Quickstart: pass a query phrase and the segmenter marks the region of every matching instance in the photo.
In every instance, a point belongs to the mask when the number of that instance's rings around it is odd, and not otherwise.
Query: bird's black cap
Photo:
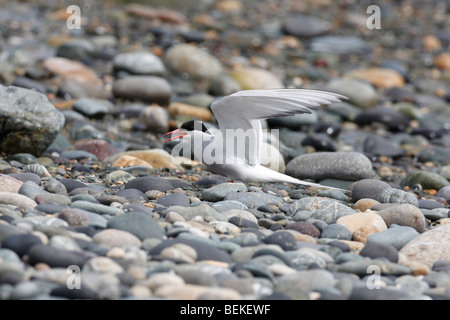
[[[188,131],[200,130],[203,132],[208,132],[208,130],[202,121],[197,120],[193,120],[186,122],[179,127]]]

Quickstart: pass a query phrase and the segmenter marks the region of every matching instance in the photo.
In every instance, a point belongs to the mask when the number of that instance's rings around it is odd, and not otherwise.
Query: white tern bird
[[[337,94],[318,90],[296,89],[267,89],[263,90],[243,90],[222,98],[211,104],[211,109],[218,123],[218,130],[207,129],[201,121],[190,121],[183,124],[180,128],[165,134],[172,137],[164,142],[182,138],[181,142],[172,149],[172,155],[176,150],[188,152],[195,160],[203,162],[211,171],[226,176],[230,181],[239,180],[249,182],[283,182],[308,186],[336,189],[318,184],[306,182],[268,168],[261,164],[261,156],[263,141],[263,133],[261,120],[265,119],[305,113],[311,113],[311,109],[315,109],[321,105],[337,102],[347,97]]]

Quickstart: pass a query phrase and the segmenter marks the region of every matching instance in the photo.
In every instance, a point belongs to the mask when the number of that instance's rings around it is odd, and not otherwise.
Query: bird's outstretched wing
[[[224,137],[232,130],[252,136],[246,146],[248,148],[245,152],[242,150],[238,150],[238,157],[244,157],[245,163],[256,164],[260,164],[260,154],[262,143],[263,134],[260,120],[305,113],[311,113],[311,109],[315,109],[321,105],[339,101],[346,98],[342,95],[318,90],[298,89],[266,89],[264,90],[247,90],[239,91],[223,98],[215,102],[211,105],[211,109],[215,116],[218,123],[220,132]]]

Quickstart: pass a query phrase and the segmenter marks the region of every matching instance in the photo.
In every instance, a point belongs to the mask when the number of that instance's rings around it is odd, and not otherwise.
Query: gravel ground
[[[380,3],[380,29],[367,27],[378,20],[365,11],[374,1],[250,1],[228,0],[147,1],[137,5],[124,2],[2,1],[0,23],[0,300],[35,299],[300,300],[441,300],[450,299],[450,135],[450,50],[449,8],[443,1],[432,5],[427,1]],[[326,90],[346,95],[349,100],[324,106],[312,114],[265,120],[264,127],[278,130],[279,144],[273,158],[276,170],[304,180],[351,191],[350,195],[339,191],[273,183],[227,182],[227,178],[208,171],[198,162],[171,154],[176,141],[163,145],[163,134],[190,119],[201,119],[212,127],[217,125],[209,107],[214,100],[240,90],[284,87]],[[65,11],[70,4],[80,6],[80,19]]]

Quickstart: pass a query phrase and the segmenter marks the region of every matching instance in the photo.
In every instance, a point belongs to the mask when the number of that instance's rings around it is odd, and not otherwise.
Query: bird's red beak
[[[175,139],[181,138],[189,134],[188,133],[188,132],[180,130],[181,129],[177,129],[162,135],[165,136],[172,135],[172,137],[164,142],[165,143],[171,141]]]

